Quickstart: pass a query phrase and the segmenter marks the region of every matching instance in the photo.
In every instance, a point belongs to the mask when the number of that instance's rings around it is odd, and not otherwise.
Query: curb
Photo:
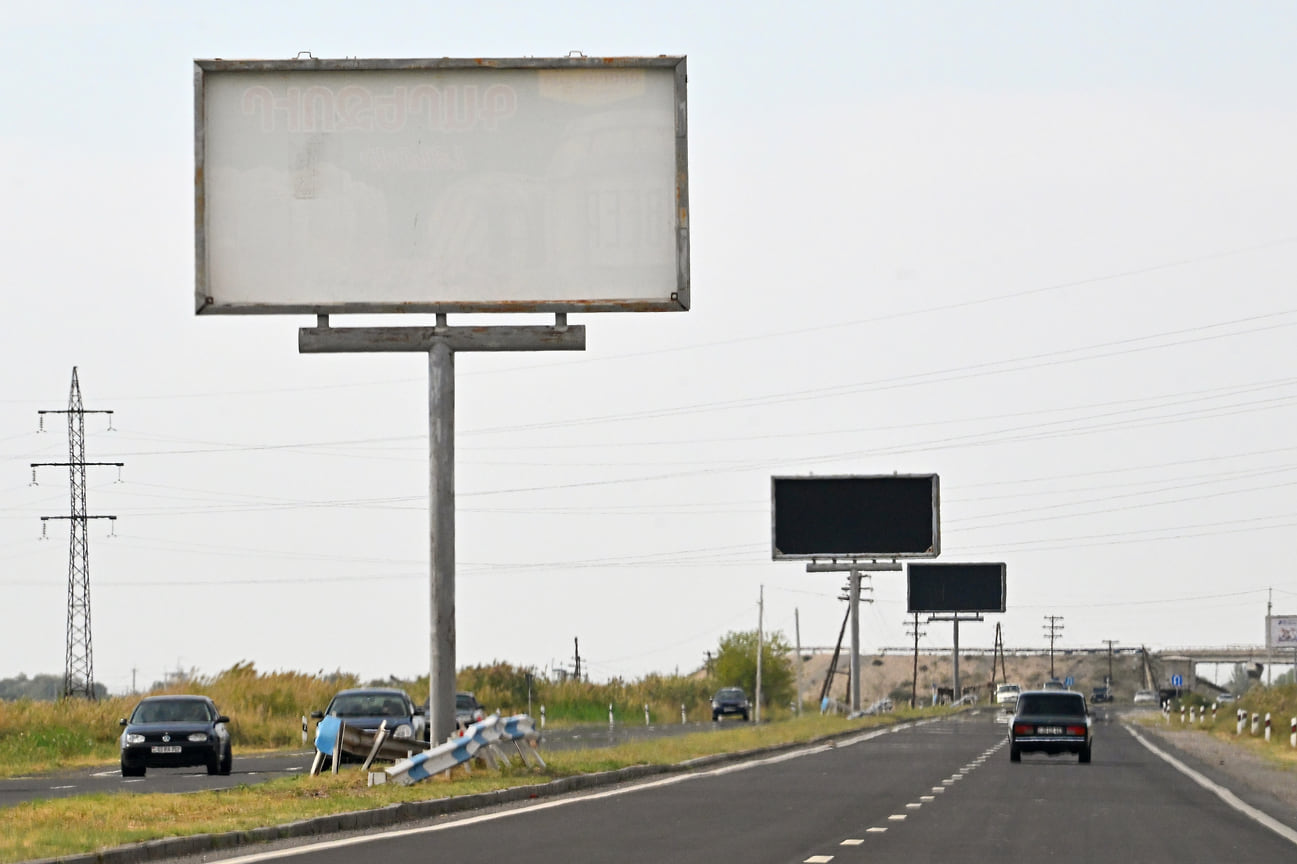
[[[731,753],[713,754],[670,765],[641,765],[592,774],[574,775],[540,784],[514,787],[484,793],[393,804],[373,809],[347,812],[254,829],[164,838],[68,856],[28,860],[19,864],[137,864],[261,844],[279,840],[315,836],[346,831],[379,828],[529,799],[552,797],[582,790],[613,785],[662,774],[679,773],[812,746],[852,736],[839,733],[805,741]],[[922,721],[907,721],[880,728],[896,731]]]

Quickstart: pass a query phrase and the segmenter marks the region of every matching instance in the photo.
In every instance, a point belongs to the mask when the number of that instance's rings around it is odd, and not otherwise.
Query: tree
[[[745,631],[732,631],[721,639],[714,666],[716,679],[720,686],[740,686],[750,695],[754,695],[756,690],[757,630]],[[765,634],[762,649],[762,682],[761,693],[763,705],[786,704],[795,698],[795,675],[791,658],[792,649],[781,631]]]

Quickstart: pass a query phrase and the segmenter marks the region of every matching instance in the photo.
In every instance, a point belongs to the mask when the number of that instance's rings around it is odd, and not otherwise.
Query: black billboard
[[[939,563],[920,562],[907,564],[907,611],[911,613],[1006,612],[1006,565],[1002,563]]]
[[[772,477],[772,550],[774,559],[842,558],[853,559],[935,558],[939,553],[939,486],[937,474],[913,475]]]

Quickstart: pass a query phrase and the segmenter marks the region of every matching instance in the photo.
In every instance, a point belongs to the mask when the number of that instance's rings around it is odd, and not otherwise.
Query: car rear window
[[[1067,693],[1035,693],[1020,696],[1018,702],[1018,713],[1029,714],[1085,715],[1085,701],[1079,694]]]
[[[141,703],[137,708],[132,719],[135,723],[203,722],[213,719],[205,702],[192,700],[158,700]]]

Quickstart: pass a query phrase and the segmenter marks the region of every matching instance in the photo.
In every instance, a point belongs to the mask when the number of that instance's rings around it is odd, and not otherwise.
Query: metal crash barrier
[[[471,761],[476,756],[482,756],[493,770],[497,765],[497,758],[508,763],[510,757],[501,745],[513,743],[525,765],[532,759],[540,767],[546,767],[535,747],[539,737],[531,717],[527,715],[516,715],[503,719],[493,714],[467,728],[463,734],[427,751],[399,761],[384,771],[389,779],[407,786]]]

